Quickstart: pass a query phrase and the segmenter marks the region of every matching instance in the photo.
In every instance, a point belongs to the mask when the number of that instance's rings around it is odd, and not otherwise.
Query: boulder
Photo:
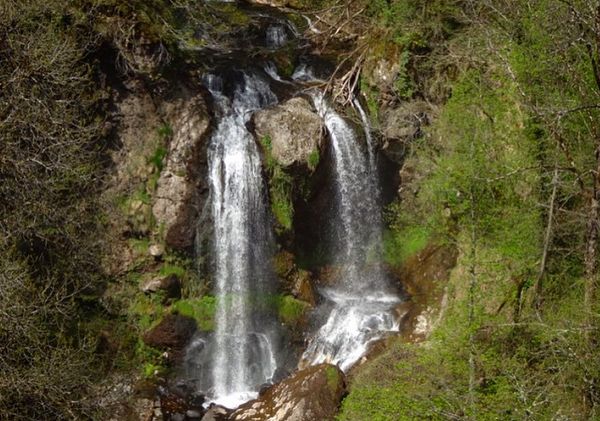
[[[179,382],[175,384],[165,384],[159,385],[156,389],[159,399],[161,413],[165,419],[173,421],[177,419],[186,420],[196,419],[200,420],[205,411],[203,407],[205,396],[197,392],[194,385],[190,383]]]
[[[198,166],[202,146],[210,125],[209,115],[205,103],[201,96],[197,96],[174,107],[175,120],[172,126],[173,132],[167,155],[166,162],[158,180],[152,210],[158,224],[164,226],[166,244],[175,249],[184,250],[193,246],[194,234],[194,226],[198,212],[197,193],[198,187],[194,171]]]
[[[172,274],[171,275],[154,277],[142,283],[140,288],[144,293],[149,294],[156,293],[160,291],[164,291],[167,298],[181,298],[181,283],[179,279],[176,275]]]
[[[342,371],[336,366],[328,364],[321,364],[298,371],[289,378],[273,386],[267,390],[257,399],[248,402],[242,405],[231,414],[230,419],[238,421],[321,421],[334,419],[341,401],[346,391],[345,377]]]
[[[176,360],[182,357],[186,346],[191,339],[197,328],[195,320],[191,318],[177,314],[167,314],[158,325],[151,329],[143,335],[143,340],[147,345],[157,349],[171,351],[169,354]]]
[[[271,155],[282,167],[288,167],[296,164],[309,165],[311,154],[319,153],[324,138],[322,134],[322,120],[313,110],[308,100],[297,96],[275,107],[257,112],[254,117],[256,133],[259,138],[267,136],[271,139]]]
[[[229,419],[228,415],[230,411],[226,408],[218,405],[211,405],[202,418],[201,421],[224,421]]]
[[[396,108],[390,108],[385,110],[382,117],[383,126],[382,128],[383,134],[386,139],[390,139],[399,140],[404,142],[408,142],[420,136],[422,127],[429,123],[431,110],[430,106],[426,102],[420,101],[407,102]]]
[[[382,116],[382,131],[384,139],[383,151],[389,160],[396,163],[402,163],[408,144],[422,135],[422,127],[429,124],[431,111],[431,107],[426,103],[422,101],[414,101],[404,103],[400,106],[395,108],[389,108],[383,111]]]

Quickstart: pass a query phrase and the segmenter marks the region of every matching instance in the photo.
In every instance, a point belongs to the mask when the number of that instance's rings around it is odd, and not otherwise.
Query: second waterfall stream
[[[376,160],[370,158],[373,153],[368,124],[363,110],[359,108],[365,127],[368,152],[362,148],[357,135],[350,125],[329,105],[321,92],[312,95],[315,107],[322,118],[331,140],[335,171],[335,217],[333,222],[335,239],[335,264],[340,268],[341,277],[334,286],[321,289],[321,293],[332,306],[327,320],[310,342],[302,358],[312,364],[327,362],[339,365],[342,370],[347,370],[366,352],[369,344],[378,339],[386,332],[397,330],[399,326],[393,315],[392,309],[399,301],[397,296],[389,292],[387,282],[380,263],[380,250],[382,232],[381,213],[378,190]],[[355,101],[355,106],[360,108],[360,103]]]

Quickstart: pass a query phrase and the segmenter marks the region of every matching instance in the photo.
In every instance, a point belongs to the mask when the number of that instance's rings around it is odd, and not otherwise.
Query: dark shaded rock
[[[309,272],[302,270],[298,270],[294,275],[295,280],[292,291],[293,295],[300,300],[304,301],[308,303],[312,306],[314,306],[316,302],[316,297],[311,280],[311,275]]]
[[[158,349],[171,351],[172,358],[176,360],[182,357],[185,348],[195,332],[197,328],[195,320],[178,314],[168,314],[163,318],[159,324],[147,332],[143,336],[143,340],[147,345]]]
[[[274,383],[278,383],[285,379],[286,378],[291,375],[291,372],[284,366],[279,366],[275,371],[273,375],[273,381]],[[269,384],[267,389],[274,385],[272,384],[273,383]]]
[[[188,407],[194,409],[199,409],[203,408],[203,405],[205,401],[205,395],[202,394],[198,392],[193,392],[188,398]]]
[[[200,420],[205,411],[202,406],[205,400],[204,395],[200,394],[194,390],[193,386],[184,382],[180,382],[176,384],[158,386],[157,391],[160,398],[160,406],[161,412],[165,419],[170,420],[183,419],[181,420],[195,419]]]
[[[342,399],[346,392],[345,376],[338,367],[328,364],[320,364],[297,372],[289,378],[280,383],[273,386],[257,399],[248,402],[242,405],[230,415],[230,419],[238,421],[317,421],[330,420],[334,418]]]

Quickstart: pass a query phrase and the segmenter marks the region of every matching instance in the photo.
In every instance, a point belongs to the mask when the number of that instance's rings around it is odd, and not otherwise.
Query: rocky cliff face
[[[167,113],[171,116],[173,133],[168,148],[166,162],[158,180],[153,200],[152,210],[158,224],[163,226],[166,245],[178,250],[190,249],[194,243],[195,224],[208,188],[202,174],[202,167],[206,165],[206,143],[210,122],[208,111],[202,95],[197,94],[190,98],[180,99],[168,107]]]

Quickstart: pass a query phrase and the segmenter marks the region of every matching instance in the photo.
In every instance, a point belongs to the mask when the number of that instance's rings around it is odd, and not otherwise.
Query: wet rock
[[[197,393],[194,389],[193,385],[184,382],[180,382],[176,384],[170,384],[158,386],[157,391],[160,401],[160,408],[161,412],[167,420],[173,420],[180,419],[184,420],[195,419],[199,420],[204,413],[203,404],[205,400],[204,395]]]
[[[318,153],[323,141],[322,130],[322,122],[320,118],[313,110],[307,99],[298,97],[289,100],[275,107],[257,112],[254,117],[256,132],[259,138],[269,136],[271,140],[271,153],[274,159],[285,168],[294,164],[307,165],[313,154]]]
[[[185,416],[189,419],[201,419],[202,415],[202,414],[200,411],[196,410],[187,410]]]
[[[149,346],[162,350],[172,351],[168,354],[176,360],[182,357],[185,347],[192,337],[197,328],[195,320],[178,314],[168,314],[163,318],[159,324],[147,332],[143,336],[143,341]]]
[[[314,290],[312,284],[311,279],[311,275],[308,271],[300,270],[295,274],[295,281],[292,292],[295,297],[310,304],[312,306],[314,306],[316,302],[316,298]]]
[[[279,278],[283,280],[285,289],[289,292],[296,298],[314,306],[316,301],[312,281],[312,277],[311,273],[305,270],[299,269],[295,263],[295,259],[293,254],[284,250],[280,250],[273,259],[273,264],[275,271]]]
[[[297,372],[289,378],[267,390],[262,396],[255,400],[250,401],[242,405],[232,413],[229,419],[239,421],[264,421],[268,420],[277,421],[316,421],[329,420],[334,418],[346,390],[345,377],[342,371],[336,366],[328,364],[320,364]]]
[[[179,279],[176,275],[172,274],[167,276],[160,276],[152,278],[143,283],[140,288],[144,293],[149,294],[156,293],[160,291],[164,291],[167,298],[181,298],[181,283]]]
[[[157,184],[152,211],[159,225],[164,225],[166,245],[176,249],[183,250],[192,247],[194,236],[194,225],[198,212],[197,197],[197,182],[190,168],[197,167],[201,148],[209,127],[209,116],[204,101],[201,96],[197,96],[174,108],[175,120],[173,124],[173,134],[169,147],[165,166],[161,173]]]
[[[202,418],[201,421],[225,421],[229,419],[228,415],[230,411],[226,408],[221,406],[216,405],[212,405],[207,411]]]

